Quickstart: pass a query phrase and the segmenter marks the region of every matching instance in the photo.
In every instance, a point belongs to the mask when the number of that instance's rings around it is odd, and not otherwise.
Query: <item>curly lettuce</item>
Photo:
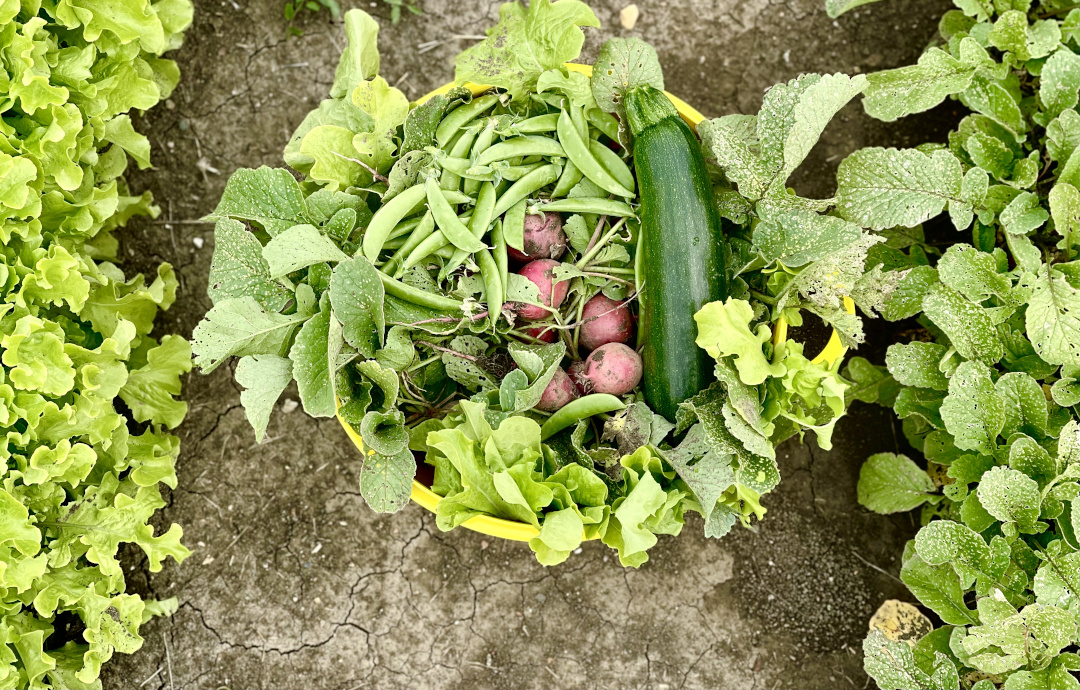
[[[131,195],[122,177],[130,156],[140,168],[150,167],[149,141],[133,129],[128,111],[148,109],[170,94],[178,79],[177,65],[159,55],[180,45],[183,30],[191,23],[192,5],[185,0],[153,4],[143,0],[34,3],[0,0],[0,364],[0,424],[6,431],[0,454],[5,464],[0,489],[0,687],[99,687],[99,669],[115,652],[132,653],[142,645],[138,627],[151,616],[171,613],[176,599],[153,603],[127,593],[118,554],[121,543],[135,544],[147,555],[150,571],[160,570],[165,559],[187,557],[179,525],[158,534],[148,521],[164,504],[159,484],[175,487],[179,439],[171,433],[188,411],[179,397],[182,377],[191,367],[190,345],[179,336],[150,337],[156,313],[174,303],[178,280],[166,263],[149,282],[142,274],[130,278],[114,263],[117,243],[111,234],[133,215],[158,215],[149,194]],[[50,637],[60,614],[76,616],[84,627],[81,637],[57,648]]]

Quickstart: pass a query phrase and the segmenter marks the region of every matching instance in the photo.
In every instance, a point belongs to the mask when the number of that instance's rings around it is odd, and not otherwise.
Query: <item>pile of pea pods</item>
[[[435,309],[459,308],[461,302],[426,290],[412,289],[401,280],[415,267],[437,261],[439,284],[464,265],[478,269],[483,281],[487,315],[493,326],[499,318],[513,316],[513,311],[503,309],[509,285],[510,261],[508,249],[522,249],[523,220],[527,213],[581,214],[600,223],[586,259],[594,259],[606,242],[617,235],[605,221],[634,218],[635,178],[619,148],[619,121],[610,114],[573,105],[562,94],[531,94],[536,108],[549,111],[521,118],[504,106],[505,97],[495,93],[478,96],[450,111],[437,126],[433,145],[424,149],[433,159],[433,173],[402,191],[378,208],[363,236],[361,251],[383,274],[387,292],[418,305]]]

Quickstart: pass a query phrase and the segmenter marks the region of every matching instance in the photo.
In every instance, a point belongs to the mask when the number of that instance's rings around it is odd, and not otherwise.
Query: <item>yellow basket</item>
[[[476,516],[462,523],[463,527],[488,536],[509,540],[526,542],[539,535],[538,530],[529,524],[487,516]],[[413,479],[410,499],[435,514],[441,497],[428,487]],[[831,364],[845,354],[846,350],[835,330],[824,349],[812,360],[816,363],[825,362]],[[701,113],[677,97],[666,94],[684,120],[693,128],[705,118]],[[350,439],[363,455],[365,449],[360,435],[338,415],[339,421]],[[785,320],[779,319],[774,332],[774,344],[786,340],[787,324]],[[451,82],[427,94],[418,100],[418,104],[438,95],[446,93],[458,85]],[[591,65],[566,64],[568,69],[591,76],[592,70]],[[488,90],[489,86],[466,83],[465,85],[476,95]],[[854,313],[854,304],[845,297],[845,305],[850,313]]]

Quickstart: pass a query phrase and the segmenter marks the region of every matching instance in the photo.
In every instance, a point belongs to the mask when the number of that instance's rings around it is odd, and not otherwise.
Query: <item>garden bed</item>
[[[264,445],[255,446],[230,375],[224,368],[209,376],[192,375],[186,389],[192,412],[183,427],[179,485],[161,519],[182,524],[194,556],[147,579],[133,558],[132,589],[181,599],[178,614],[146,625],[141,653],[117,657],[105,671],[105,687],[131,687],[156,674],[144,687],[273,687],[313,683],[321,687],[390,686],[590,686],[864,687],[860,646],[868,616],[883,598],[911,596],[886,573],[897,574],[902,544],[915,530],[908,516],[879,517],[857,508],[855,489],[860,464],[870,453],[901,450],[903,439],[889,410],[856,406],[838,431],[833,452],[788,443],[777,453],[785,480],[767,502],[771,516],[754,531],[736,531],[723,542],[705,541],[698,528],[661,542],[641,571],[622,571],[602,545],[587,544],[558,569],[539,568],[525,547],[466,532],[439,533],[431,516],[415,506],[389,518],[364,509],[357,487],[359,469],[351,445],[334,420],[315,421],[299,411],[274,416]],[[132,272],[167,259],[177,268],[185,298],[158,321],[163,331],[189,333],[209,305],[205,291],[213,227],[194,222],[212,209],[228,175],[236,168],[280,164],[280,149],[301,118],[326,93],[342,44],[341,29],[324,14],[301,21],[302,36],[290,39],[277,5],[202,4],[178,58],[185,77],[172,99],[138,124],[154,143],[156,170],[134,176],[134,187],[152,189],[164,212],[157,222],[135,222],[124,238]],[[777,5],[750,2],[678,3],[645,11],[633,33],[619,29],[618,4],[593,3],[605,29],[588,34],[589,55],[610,35],[640,35],[657,46],[673,93],[695,94],[695,105],[707,114],[757,111],[764,87],[804,72],[864,71],[912,63],[933,33],[944,2],[893,2],[830,21],[817,0]],[[494,22],[496,5],[426,1],[423,16],[408,15],[397,27],[383,21],[381,70],[413,99],[451,77],[451,58],[467,43],[453,38]],[[894,125],[871,122],[855,105],[842,113],[793,180],[801,193],[827,195],[837,161],[855,148],[887,141],[897,146],[942,138],[955,119],[944,109]],[[880,37],[887,33],[907,42],[882,55]],[[447,40],[419,56],[417,43]],[[881,362],[872,342],[858,353]],[[296,407],[292,390],[278,410]]]

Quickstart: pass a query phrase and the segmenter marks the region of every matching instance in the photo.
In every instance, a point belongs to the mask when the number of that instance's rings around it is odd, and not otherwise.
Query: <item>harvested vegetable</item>
[[[690,345],[697,333],[689,318],[708,302],[728,298],[722,224],[701,149],[693,133],[664,94],[648,84],[631,89],[624,100],[629,127],[634,139],[634,165],[642,186],[641,227],[642,239],[641,276],[645,284],[641,310],[642,352],[645,369],[645,398],[653,409],[673,422],[679,405],[706,387],[713,379],[713,364],[705,351]]]
[[[779,482],[774,445],[809,428],[824,446],[844,406],[844,385],[833,367],[806,360],[797,344],[773,346],[773,324],[840,295],[811,280],[827,271],[822,257],[791,261],[808,238],[736,189],[718,191],[738,224],[721,236],[701,160],[702,146],[661,94],[662,75],[654,52],[637,39],[614,39],[603,46],[594,76],[563,65],[576,57],[595,16],[582,2],[534,0],[526,9],[512,2],[501,7],[500,28],[458,57],[457,78],[492,85],[485,93],[452,87],[412,105],[378,73],[374,21],[345,21],[349,44],[329,100],[307,116],[285,150],[285,159],[304,179],[282,170],[237,171],[215,212],[220,242],[211,279],[214,306],[194,334],[197,363],[206,371],[239,356],[249,417],[262,435],[275,400],[292,379],[308,414],[338,417],[364,441],[360,491],[372,509],[391,512],[407,504],[418,462],[433,466],[440,528],[449,530],[477,513],[527,523],[539,531],[530,544],[542,564],[566,559],[583,536],[599,538],[616,550],[623,565],[640,566],[659,533],[678,533],[688,510],[703,515],[706,535],[718,537],[765,514],[759,499]],[[667,338],[673,350],[643,391],[641,358],[634,348],[634,320],[650,308],[650,294],[656,294],[645,351]],[[481,499],[473,487],[490,482],[509,496],[560,495],[558,502]],[[750,213],[783,227],[758,244]],[[487,437],[525,442],[492,457]],[[823,203],[803,200],[792,207],[827,223],[838,219],[808,210]],[[593,503],[558,487],[594,485]],[[690,227],[697,255],[675,245]],[[721,488],[698,481],[702,472],[727,479]],[[822,317],[849,326],[858,318],[846,313]],[[657,506],[647,516],[628,509],[635,504]],[[817,99],[798,112],[820,116]],[[513,257],[529,260],[516,273],[510,270]],[[697,203],[688,216],[674,205]],[[845,240],[864,242],[861,229]],[[536,54],[535,42],[554,47]],[[268,210],[254,200],[276,200]]]
[[[621,301],[614,300],[601,293],[594,296],[583,307],[579,336],[580,346],[586,350],[592,350],[609,343],[628,343],[633,336],[633,316],[627,304]]]
[[[511,248],[509,253],[512,258],[518,261],[525,262],[537,259],[560,259],[566,251],[567,239],[563,229],[563,222],[561,214],[556,213],[541,212],[540,214],[530,214],[525,216],[523,228],[523,250]]]
[[[577,387],[563,368],[556,369],[554,374],[544,391],[536,408],[545,412],[554,412],[578,397]]]
[[[518,274],[530,281],[538,290],[540,304],[521,304],[517,306],[517,312],[523,319],[530,320],[542,319],[549,315],[553,309],[557,310],[565,299],[569,288],[569,281],[557,281],[555,275],[555,269],[560,266],[559,262],[549,259],[539,259],[526,264]]]
[[[611,394],[618,396],[624,395],[635,389],[641,380],[643,371],[642,359],[634,350],[620,343],[608,343],[597,348],[584,360],[585,364],[580,376],[586,390],[590,392]]]

